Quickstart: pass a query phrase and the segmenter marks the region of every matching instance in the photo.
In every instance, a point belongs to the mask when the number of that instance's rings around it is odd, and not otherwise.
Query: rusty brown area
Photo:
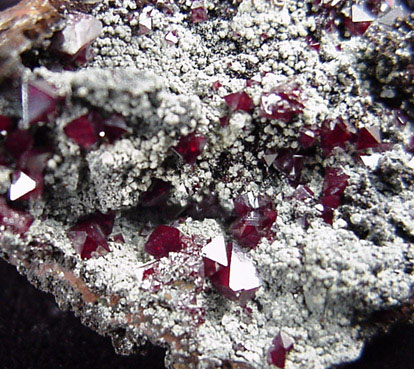
[[[23,0],[14,6],[0,12],[0,81],[6,77],[16,76],[20,74],[22,70],[21,55],[31,49],[36,48],[47,47],[50,39],[55,32],[63,28],[64,24],[65,14],[69,11],[79,10],[80,11],[86,11],[84,2],[80,2],[73,0]]]

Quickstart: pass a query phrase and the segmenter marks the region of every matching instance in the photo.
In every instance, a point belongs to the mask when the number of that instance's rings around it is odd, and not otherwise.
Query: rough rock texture
[[[274,338],[281,330],[294,339],[294,346],[287,356],[286,368],[323,368],[358,357],[364,339],[376,331],[377,326],[363,323],[373,312],[397,307],[412,298],[414,221],[413,156],[407,149],[412,135],[410,123],[398,125],[388,99],[405,114],[411,115],[412,79],[398,79],[408,71],[413,56],[404,30],[410,19],[390,29],[375,21],[364,36],[347,36],[317,28],[321,16],[308,1],[205,1],[208,21],[191,22],[191,3],[186,1],[146,3],[127,0],[99,2],[90,12],[103,23],[103,31],[92,47],[96,58],[81,66],[58,67],[49,51],[35,50],[26,60],[37,60],[24,74],[25,82],[40,79],[56,87],[59,104],[56,115],[29,129],[38,142],[43,133],[54,146],[45,171],[43,197],[12,205],[31,213],[36,218],[25,235],[15,235],[9,227],[0,228],[0,254],[40,288],[52,292],[61,308],[73,310],[87,326],[112,337],[116,351],[127,355],[148,341],[167,348],[166,364],[172,368],[269,368],[266,356]],[[257,268],[263,285],[245,305],[223,298],[203,276],[202,248],[217,235],[232,240],[227,228],[234,219],[233,200],[243,193],[270,196],[279,215],[255,249],[244,252]],[[116,213],[112,235],[107,240],[110,252],[83,261],[66,233],[80,218],[98,211]],[[65,125],[90,112],[98,112],[104,120],[118,113],[130,129],[111,144],[102,135],[87,151],[65,135]],[[157,224],[171,224],[181,232],[186,247],[158,260],[146,253],[143,245]],[[387,82],[373,72],[371,62],[385,63],[387,56],[372,57],[380,44],[369,41],[390,32],[388,43],[403,56],[394,59]],[[174,148],[181,137],[197,131],[208,139],[195,164],[185,164]],[[325,192],[324,179],[328,168],[339,168],[347,178],[337,205],[326,208],[319,200]],[[16,82],[14,91],[0,95],[0,114],[11,116],[21,129],[27,129]],[[153,207],[141,203],[156,179],[170,183],[168,199]],[[362,128],[378,127],[381,142],[363,151],[355,149],[355,140]],[[229,108],[224,97],[243,89],[251,99],[255,109]],[[0,166],[0,193],[6,197],[13,171],[18,162]],[[306,128],[319,135],[313,147],[303,148],[298,139]],[[394,95],[379,96],[371,93],[379,81],[384,86],[399,86]],[[329,123],[345,121],[347,133],[335,141],[335,128]],[[151,26],[143,33],[139,26],[143,12],[151,10]],[[297,197],[298,186],[307,185],[313,195],[304,200]],[[339,21],[349,14],[350,1],[338,4]],[[280,153],[297,158],[295,166],[284,165]],[[309,47],[307,36],[318,38],[320,52]],[[277,165],[265,162],[269,152],[280,156]],[[217,204],[202,205],[214,195]],[[331,145],[328,151],[320,149],[320,142]],[[118,242],[113,235],[121,233],[125,242]],[[276,118],[275,106],[281,109],[282,118]],[[221,117],[228,117],[228,124],[220,124]]]

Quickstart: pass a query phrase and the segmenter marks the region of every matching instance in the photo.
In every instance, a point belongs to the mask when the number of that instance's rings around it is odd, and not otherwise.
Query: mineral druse
[[[126,354],[147,341],[167,347],[166,365],[170,368],[324,368],[358,357],[363,339],[375,330],[362,324],[372,312],[407,303],[412,295],[414,176],[413,97],[413,51],[411,46],[414,24],[409,1],[293,1],[254,0],[232,1],[107,1],[25,0],[0,12],[0,247],[0,254],[43,288],[55,294],[62,307],[71,307],[99,332],[112,336],[116,351]]]

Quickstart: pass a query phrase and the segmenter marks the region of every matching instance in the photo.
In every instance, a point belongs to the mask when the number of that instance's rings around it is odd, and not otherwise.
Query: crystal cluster
[[[69,238],[70,238],[75,249],[82,259],[86,259],[103,255],[110,251],[107,241],[108,237],[112,232],[115,216],[113,213],[103,214],[98,212],[78,221],[77,224],[70,228],[67,233]]]
[[[252,298],[257,290],[262,285],[254,264],[242,250],[240,250],[236,244],[232,242],[226,242],[223,236],[219,236],[215,238],[202,249],[204,268],[204,275],[209,278],[213,285],[222,295],[231,300],[236,301],[244,305],[248,299]]]
[[[281,330],[277,335],[272,341],[272,345],[268,352],[267,356],[267,360],[269,364],[274,365],[278,367],[283,369],[285,366],[286,357],[289,351],[293,349],[294,342],[292,338],[287,334]]]
[[[249,248],[255,248],[263,237],[269,235],[271,226],[272,226],[276,219],[277,215],[274,205],[270,198],[264,195],[256,197],[253,193],[248,193],[241,195],[234,200],[234,208],[237,218],[231,225],[228,231],[241,246]]]

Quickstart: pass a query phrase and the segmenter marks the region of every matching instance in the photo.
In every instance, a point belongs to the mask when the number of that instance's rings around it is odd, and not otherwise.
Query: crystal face
[[[92,16],[81,13],[67,15],[67,22],[65,27],[59,35],[59,42],[60,40],[59,50],[63,53],[75,57],[80,52],[94,41],[98,37],[102,30],[102,23]]]
[[[85,149],[89,149],[92,146],[98,142],[98,136],[96,130],[95,123],[91,120],[89,115],[85,115],[72,121],[65,126],[64,129],[65,134],[74,141],[81,147]]]
[[[259,243],[262,237],[267,236],[271,227],[275,221],[277,216],[277,213],[271,200],[266,196],[255,196],[251,193],[248,193],[241,195],[234,200],[234,208],[238,218],[230,225],[229,232],[242,247],[255,248]]]
[[[194,164],[197,158],[202,152],[207,142],[207,138],[204,135],[194,132],[186,136],[181,137],[179,143],[174,148],[176,152],[180,155],[185,163],[190,164]]]
[[[23,172],[19,171],[15,175],[9,189],[9,200],[14,201],[23,198],[36,188],[36,181],[27,175]]]
[[[374,148],[380,145],[381,142],[379,129],[376,127],[370,127],[366,128],[362,128],[362,129],[358,131],[357,138],[355,146],[356,150],[362,150],[370,148]]]
[[[181,235],[178,229],[169,226],[163,225],[158,225],[154,230],[149,237],[145,245],[145,251],[157,258],[161,258],[167,256],[171,252],[178,252],[182,250],[185,244],[182,242]]]
[[[113,213],[103,214],[99,212],[82,219],[74,226],[69,229],[67,233],[69,238],[70,238],[75,249],[80,255],[84,259],[101,256],[110,251],[107,241],[107,237],[111,234],[115,217]]]
[[[286,357],[289,351],[293,350],[294,340],[288,335],[282,331],[272,340],[272,345],[269,350],[267,356],[267,360],[270,365],[274,365],[280,368],[285,368]]]
[[[261,117],[280,120],[287,123],[291,121],[296,116],[300,114],[304,109],[304,105],[300,97],[301,92],[297,86],[280,86],[267,93],[262,94],[260,102],[260,111],[259,113]]]
[[[352,133],[348,131],[348,127],[342,119],[338,118],[335,122],[328,120],[324,121],[322,127],[320,134],[321,138],[321,145],[323,152],[324,156],[329,156],[332,152],[335,147],[339,147],[345,150],[346,143],[350,141],[353,137]]]
[[[199,23],[208,20],[207,10],[203,7],[198,7],[191,9],[191,22],[194,23]]]
[[[254,109],[254,105],[253,101],[248,94],[244,91],[234,93],[224,96],[224,99],[227,105],[232,111],[236,111],[241,110],[241,111],[250,112]]]
[[[243,305],[250,299],[254,297],[255,293],[261,285],[261,281],[257,273],[255,266],[245,253],[240,250],[236,244],[232,243],[226,243],[223,236],[218,236],[205,246],[202,251],[204,264],[204,273],[206,277],[209,277],[213,285],[219,293],[230,300],[237,301]]]
[[[56,111],[58,100],[55,89],[49,85],[45,82],[40,80],[41,81],[33,81],[28,84],[27,107],[27,119],[30,124],[36,123],[42,121],[48,121],[49,116],[53,115]]]

